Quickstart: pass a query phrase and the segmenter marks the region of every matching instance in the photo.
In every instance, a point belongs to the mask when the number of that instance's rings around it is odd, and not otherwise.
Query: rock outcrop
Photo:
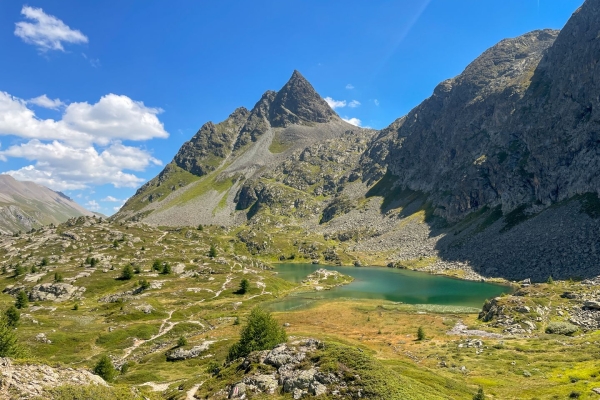
[[[0,358],[0,397],[7,399],[25,399],[43,397],[47,396],[46,389],[67,384],[74,385],[89,385],[93,384],[98,385],[107,386],[104,380],[100,377],[82,369],[64,368],[54,368],[46,365],[30,364],[13,364],[9,358]]]
[[[29,294],[29,301],[51,301],[60,302],[78,298],[86,291],[85,287],[78,287],[70,284],[57,282],[55,283],[47,283],[35,285]]]

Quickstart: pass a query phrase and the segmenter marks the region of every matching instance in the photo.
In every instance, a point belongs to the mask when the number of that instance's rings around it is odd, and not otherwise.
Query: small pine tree
[[[265,350],[272,348],[276,345],[287,341],[287,336],[285,331],[271,315],[269,312],[257,307],[251,311],[246,324],[242,329],[240,340],[229,349],[227,360],[232,361],[240,357],[244,357],[253,351]]]
[[[23,353],[23,349],[19,346],[16,334],[13,326],[10,326],[6,318],[3,315],[0,319],[0,357],[10,357],[15,358],[21,356]]]
[[[32,265],[31,268],[31,270],[30,270],[32,274],[37,273],[38,271],[37,267],[34,265]]]
[[[76,305],[75,303],[72,309],[75,311],[77,311],[79,308],[79,304],[76,303]]]
[[[183,336],[180,336],[177,343],[177,346],[180,347],[186,346],[188,343],[187,339]]]
[[[13,328],[17,327],[18,324],[20,319],[20,313],[14,305],[9,307],[9,308],[5,310],[4,315],[6,322],[8,326]]]
[[[60,283],[58,282],[63,282],[63,276],[57,272],[54,275],[54,282]]]
[[[209,257],[213,258],[218,256],[216,255],[218,255],[216,247],[213,245],[211,245],[209,251]]]
[[[118,248],[119,246],[119,242],[116,240],[114,240],[113,243],[113,248]]]
[[[553,284],[554,282],[553,278],[551,277],[553,276],[549,276],[547,282],[549,284]]]
[[[93,372],[101,377],[106,381],[109,382],[113,380],[117,373],[111,360],[107,355],[103,355],[98,362],[94,367]]]
[[[134,273],[136,274],[140,274],[141,272],[141,267],[138,265],[137,265],[133,267]]]
[[[152,269],[154,271],[160,271],[162,268],[162,262],[160,260],[156,260],[153,262]]]
[[[24,274],[25,273],[25,269],[19,264],[17,264],[14,269],[14,277],[16,277]]]
[[[28,304],[28,297],[24,290],[22,290],[18,292],[15,303],[15,308],[20,309],[27,308]]]
[[[150,288],[150,283],[145,279],[141,279],[143,280],[139,280],[138,283],[140,286],[142,290],[146,290]]]
[[[240,283],[240,287],[238,291],[236,292],[239,294],[245,294],[248,290],[250,286],[249,280],[245,278],[243,279],[242,279]]]
[[[485,400],[485,395],[482,387],[480,387],[477,393],[474,395],[473,400]]]
[[[85,262],[86,263],[84,264],[91,265],[91,257],[87,256]]]
[[[134,272],[132,266],[129,264],[127,264],[123,269],[119,278],[119,279],[124,280],[129,280],[133,278],[134,274]]]
[[[170,264],[167,262],[168,263],[164,263],[161,273],[167,275],[165,274],[170,274],[172,271]]]
[[[422,326],[420,326],[417,331],[417,339],[420,341],[424,340],[426,338],[425,333],[425,332]]]
[[[202,224],[200,224],[199,226],[198,224],[197,230],[202,231],[204,230],[202,229],[204,229]]]
[[[49,259],[47,257],[43,257],[42,261],[41,262],[41,266],[48,266],[49,264]]]
[[[99,260],[95,258],[91,258],[90,262],[90,266],[93,267],[94,267],[98,264]]]

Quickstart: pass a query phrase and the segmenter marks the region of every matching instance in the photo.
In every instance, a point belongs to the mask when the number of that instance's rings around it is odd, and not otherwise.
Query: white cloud
[[[111,184],[116,187],[137,187],[145,180],[122,170],[142,171],[150,165],[162,165],[161,161],[151,156],[147,151],[134,147],[126,146],[118,142],[99,152],[92,146],[84,147],[71,146],[57,141],[50,143],[43,143],[35,138],[26,143],[12,146],[5,150],[0,152],[0,157],[8,157],[23,158],[36,163],[16,170],[6,172],[18,180],[26,180],[35,182],[56,190],[70,190],[83,189],[95,185]]]
[[[380,105],[378,104],[380,104],[378,99],[375,99],[373,100],[375,105],[378,106]]]
[[[354,86],[353,85],[349,83],[350,84],[348,84],[344,87],[349,90],[354,89]]]
[[[100,201],[104,202],[120,202],[121,200],[109,195]]]
[[[118,212],[122,207],[122,204],[121,206],[117,206],[113,207],[114,212]]]
[[[41,8],[35,8],[27,6],[23,6],[21,13],[27,19],[34,22],[21,21],[16,23],[14,34],[19,37],[26,43],[37,46],[40,51],[57,50],[64,51],[63,43],[87,43],[88,39],[81,31],[72,29],[57,18],[51,15],[46,14]]]
[[[96,68],[100,67],[100,60],[97,58],[88,58],[88,57],[85,53],[81,53],[84,59],[88,60],[90,64],[92,67]]]
[[[48,98],[46,94],[45,94],[29,100],[28,99],[27,104],[33,104],[45,108],[57,110],[66,104],[59,99],[52,99]]]
[[[100,209],[100,205],[94,200],[90,200],[84,205],[90,210],[96,211]]]
[[[61,120],[48,119],[44,120],[37,118],[34,112],[27,107],[27,102],[0,90],[0,135],[13,135],[28,139],[53,140],[59,140],[80,145],[94,143],[106,145],[115,140],[130,140],[141,141],[156,138],[167,138],[168,134],[157,116],[162,110],[158,108],[147,107],[141,102],[135,101],[124,95],[109,94],[104,96],[96,103],[91,105],[87,102],[71,103],[65,109]]]
[[[324,99],[327,103],[332,109],[338,108],[342,108],[346,106],[346,101],[344,100],[339,101],[334,99],[330,97],[325,97],[325,99]]]
[[[346,117],[341,119],[345,121],[348,123],[358,127],[361,127],[361,120],[357,118],[348,118]]]
[[[349,102],[348,107],[353,108],[359,107],[361,104],[360,102],[356,100],[353,100]]]

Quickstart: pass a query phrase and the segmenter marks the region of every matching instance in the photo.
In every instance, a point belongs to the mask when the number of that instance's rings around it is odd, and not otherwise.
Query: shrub
[[[44,257],[41,262],[41,266],[47,266],[49,265],[49,261],[47,257]]]
[[[417,339],[420,341],[424,340],[426,338],[425,333],[425,332],[422,326],[420,326],[417,331]]]
[[[25,291],[21,290],[17,295],[15,303],[15,308],[20,309],[27,308],[28,304],[28,297]]]
[[[169,263],[164,263],[161,273],[167,275],[165,274],[170,274],[172,271],[171,267]]]
[[[248,318],[246,325],[242,328],[240,340],[230,348],[227,358],[230,361],[246,356],[253,351],[265,350],[273,348],[276,345],[287,341],[287,336],[284,328],[280,326],[276,320],[274,320],[270,313],[256,306],[251,312]]]
[[[177,346],[180,347],[186,346],[188,343],[187,339],[183,336],[180,336],[177,342]]]
[[[9,308],[5,310],[4,315],[6,322],[8,326],[13,328],[17,326],[19,322],[20,318],[20,313],[16,307],[14,306],[10,306]]]
[[[63,282],[63,276],[57,272],[54,275],[54,282]]]
[[[136,274],[140,274],[141,272],[141,267],[138,265],[137,265],[133,267],[134,273]]]
[[[221,369],[219,363],[213,360],[209,362],[207,366],[206,372],[214,376],[218,375]]]
[[[17,264],[14,269],[14,277],[20,276],[21,275],[25,273],[25,268],[23,267],[19,264]]]
[[[138,283],[140,286],[142,290],[146,290],[150,288],[150,283],[145,279],[141,279],[143,280],[139,280]]]
[[[94,367],[93,372],[101,377],[108,382],[113,380],[117,373],[111,360],[107,355],[103,355]]]
[[[245,278],[241,280],[239,290],[235,293],[240,294],[245,294],[248,290],[250,286],[249,280]]]
[[[546,328],[545,332],[549,334],[553,334],[570,335],[574,333],[578,330],[578,327],[574,325],[567,322],[550,322]]]
[[[548,285],[549,284],[553,284],[554,282],[553,278],[551,277],[553,276],[549,276],[547,280]]]
[[[480,387],[477,393],[474,395],[473,400],[485,400],[485,395],[483,390],[484,389]]]
[[[199,226],[198,224],[197,230],[202,231],[203,231],[203,226],[201,223]]]
[[[24,350],[19,346],[15,331],[13,326],[10,326],[5,316],[0,317],[0,357],[18,357],[22,355]]]
[[[123,268],[123,269],[119,278],[119,279],[124,280],[129,280],[133,278],[134,272],[132,266],[129,264]]]
[[[75,303],[72,309],[75,311],[77,311],[79,308],[79,304],[76,303],[76,305]]]
[[[94,267],[98,264],[99,260],[95,258],[91,258],[90,262],[90,266],[93,267]]]
[[[209,251],[209,257],[213,258],[218,256],[216,255],[218,255],[216,247],[213,245],[211,245]]]
[[[155,271],[160,271],[162,267],[162,262],[159,260],[155,260],[152,265],[152,270]]]

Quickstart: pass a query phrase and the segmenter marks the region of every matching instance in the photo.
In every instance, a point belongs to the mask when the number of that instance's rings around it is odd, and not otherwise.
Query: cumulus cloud
[[[56,141],[49,143],[44,143],[36,138],[25,143],[12,146],[5,150],[0,152],[0,157],[23,158],[36,163],[17,170],[6,171],[17,180],[28,180],[58,190],[72,190],[88,188],[92,185],[111,184],[117,188],[126,187],[134,188],[139,186],[144,180],[131,173],[122,170],[142,171],[150,165],[162,165],[161,161],[153,157],[147,151],[134,147],[126,146],[118,142],[99,152],[93,146],[83,147],[75,147]]]
[[[373,100],[375,105],[378,106],[380,105],[378,104],[380,104],[378,99],[375,99]]]
[[[135,101],[124,95],[109,94],[104,96],[96,103],[78,102],[69,104],[65,109],[61,120],[48,119],[44,120],[37,118],[34,112],[27,107],[27,102],[0,90],[0,135],[13,135],[29,139],[52,140],[60,140],[74,144],[85,144],[96,143],[102,145],[106,145],[115,140],[129,140],[140,141],[155,138],[167,138],[168,134],[157,116],[163,111],[159,108],[146,107],[142,102]]]
[[[88,38],[81,31],[72,29],[59,19],[54,16],[46,14],[41,8],[35,8],[27,6],[23,6],[21,13],[25,18],[32,22],[23,21],[17,22],[14,34],[19,37],[26,43],[34,45],[41,51],[56,50],[64,51],[63,43],[70,43],[74,44],[81,43],[88,43]]]
[[[346,101],[344,100],[339,101],[334,99],[330,97],[325,97],[325,99],[324,99],[327,103],[332,109],[341,108],[345,107],[346,105]]]
[[[122,201],[114,197],[109,195],[100,201],[104,202],[118,202]]]
[[[344,117],[341,119],[348,123],[358,127],[361,127],[361,120],[357,118],[352,118]]]
[[[94,200],[90,200],[84,205],[89,209],[95,211],[99,210],[100,209],[100,205]]]
[[[348,107],[353,108],[359,107],[361,104],[360,102],[356,100],[353,100],[349,102]]]
[[[52,99],[48,98],[46,94],[45,94],[29,100],[28,99],[27,104],[33,104],[44,108],[58,110],[66,104],[59,99]]]
[[[354,89],[354,86],[353,85],[349,83],[350,84],[348,84],[344,87],[349,90]]]

